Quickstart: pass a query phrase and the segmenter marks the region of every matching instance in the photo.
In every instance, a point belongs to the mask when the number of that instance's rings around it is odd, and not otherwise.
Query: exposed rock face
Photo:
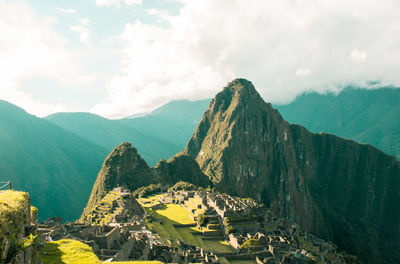
[[[207,186],[209,182],[208,178],[202,173],[198,165],[190,155],[179,155],[174,157],[167,161],[161,160],[155,168],[150,168],[137,152],[137,150],[130,143],[124,142],[115,148],[106,158],[94,184],[88,203],[79,221],[83,221],[89,213],[104,196],[116,187],[123,187],[133,191],[139,187],[148,185],[153,183],[172,184],[180,180],[189,181],[201,186]]]
[[[328,240],[332,240],[342,248],[359,256],[365,263],[400,263],[400,208],[397,203],[400,199],[400,163],[394,158],[368,145],[363,145],[328,134],[312,134],[301,126],[288,124],[270,104],[265,103],[249,80],[236,79],[213,99],[183,153],[193,155],[201,169],[220,191],[239,196],[249,196],[270,206],[276,213],[294,220],[304,228]]]

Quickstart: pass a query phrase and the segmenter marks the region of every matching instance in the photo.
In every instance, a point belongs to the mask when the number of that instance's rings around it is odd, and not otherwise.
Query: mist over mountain
[[[391,87],[381,88],[372,90],[362,89],[354,87],[348,87],[337,95],[330,94],[324,95],[316,93],[309,93],[300,95],[292,103],[285,105],[275,105],[284,118],[289,122],[303,125],[312,132],[321,132],[330,133],[362,143],[368,143],[400,159],[400,89]]]
[[[47,121],[28,114],[23,110],[5,101],[0,100],[0,169],[1,181],[11,180],[14,189],[28,191],[32,198],[32,203],[39,207],[39,215],[41,219],[53,216],[59,216],[66,220],[75,220],[80,213],[89,194],[102,161],[107,153],[106,149],[96,145]]]

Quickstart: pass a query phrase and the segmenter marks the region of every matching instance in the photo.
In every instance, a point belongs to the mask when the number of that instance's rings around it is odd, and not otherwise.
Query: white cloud
[[[90,44],[90,33],[88,28],[80,26],[72,26],[71,25],[70,30],[74,32],[79,33],[80,37],[80,39],[81,43],[85,45],[85,46],[89,46]]]
[[[108,7],[113,5],[116,4],[120,4],[120,0],[96,0],[96,5],[99,6],[104,6]]]
[[[142,0],[123,0],[123,2],[127,5],[134,5],[141,4],[142,2]]]
[[[72,9],[70,9],[58,8],[59,11],[63,13],[68,13],[75,14],[76,12],[76,10]]]
[[[353,63],[358,64],[366,62],[367,58],[367,52],[365,51],[361,51],[357,49],[355,49],[351,51],[350,58],[351,59]]]
[[[77,64],[75,54],[68,51],[65,47],[68,41],[53,31],[52,26],[54,19],[48,18],[40,18],[36,12],[27,5],[20,3],[10,3],[0,0],[0,95],[0,99],[6,100],[14,104],[21,106],[29,112],[38,115],[43,115],[51,113],[55,111],[65,109],[62,105],[44,103],[21,89],[21,83],[32,78],[44,78],[56,80],[59,82],[68,82],[71,80],[79,80],[83,78],[81,74],[81,68]]]
[[[121,3],[122,2],[129,6],[130,5],[137,5],[142,3],[142,0],[107,0],[96,0],[96,5],[99,6],[110,7],[115,5],[118,7],[120,7]]]
[[[400,2],[391,0],[374,1],[356,0],[346,1],[338,5],[337,1],[329,0],[325,1],[293,0],[270,1],[258,0],[249,2],[237,0],[190,0],[181,2],[183,6],[178,15],[173,17],[154,9],[147,10],[149,14],[163,16],[170,26],[147,25],[138,22],[127,24],[120,38],[125,45],[122,71],[109,84],[109,96],[107,100],[95,107],[92,111],[109,116],[121,116],[138,112],[145,112],[158,105],[172,99],[185,98],[191,99],[210,98],[234,77],[243,77],[252,81],[265,100],[277,103],[287,102],[303,91],[312,90],[323,92],[340,89],[341,85],[352,83],[364,84],[366,80],[382,80],[383,84],[400,84],[400,76],[397,71],[400,66],[400,36],[398,29],[400,22]],[[354,47],[363,47],[355,51]],[[355,67],[354,63],[362,63]]]
[[[86,18],[82,18],[80,21],[82,25],[88,25],[90,23],[90,19]]]
[[[306,76],[310,74],[310,70],[307,68],[299,68],[298,70],[297,68],[295,75],[298,76]]]
[[[169,18],[169,15],[167,11],[154,8],[151,9],[148,9],[147,12],[150,16],[151,15],[158,16],[160,18],[166,20]]]

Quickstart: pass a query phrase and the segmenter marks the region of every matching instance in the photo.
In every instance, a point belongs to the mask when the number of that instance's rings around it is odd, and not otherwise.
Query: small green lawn
[[[162,220],[168,222],[173,222],[173,224],[184,224],[182,225],[191,224],[195,224],[195,222],[188,216],[189,214],[188,210],[183,207],[183,206],[176,204],[168,204],[160,206],[160,209],[156,209],[152,211],[161,216],[162,216],[160,220]]]
[[[101,262],[93,252],[91,247],[81,242],[69,239],[62,240],[53,242],[46,242],[45,247],[41,250],[39,255],[40,261],[46,264],[57,264],[61,263],[70,264],[97,264]]]

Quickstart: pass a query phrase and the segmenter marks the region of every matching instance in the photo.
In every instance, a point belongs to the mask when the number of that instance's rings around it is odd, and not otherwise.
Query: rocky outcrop
[[[37,218],[37,212],[31,212],[31,199],[27,192],[11,191],[0,191],[0,263],[12,263],[33,264],[38,263],[37,244],[37,240],[35,235],[36,231],[36,223],[32,216]]]
[[[339,247],[357,255],[366,263],[400,263],[400,245],[398,241],[400,234],[400,208],[396,203],[400,198],[400,164],[394,157],[389,156],[369,145],[360,144],[328,134],[313,134],[301,126],[288,124],[275,109],[263,101],[249,80],[237,79],[230,83],[213,99],[183,153],[194,157],[202,170],[219,190],[234,195],[245,197],[249,196],[271,207],[277,214],[294,220],[307,230],[328,240],[334,241]]]

